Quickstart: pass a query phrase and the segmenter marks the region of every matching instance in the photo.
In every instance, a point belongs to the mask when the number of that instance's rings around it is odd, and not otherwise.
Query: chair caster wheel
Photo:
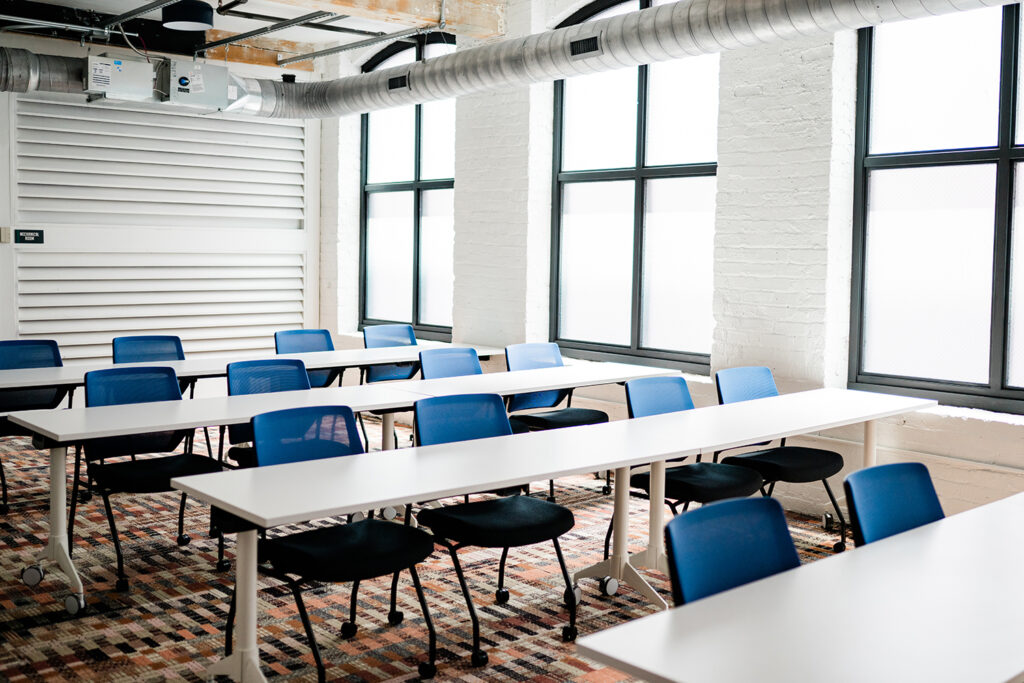
[[[358,628],[357,624],[350,622],[346,622],[342,624],[341,631],[341,637],[344,639],[350,639],[356,635]]]
[[[556,498],[553,496],[549,496],[545,499],[549,502],[554,503],[556,502]]]
[[[191,541],[191,537],[187,534],[180,534],[177,538],[177,544],[182,547],[187,546]]]
[[[612,596],[617,593],[619,586],[619,581],[611,577],[604,577],[599,582],[599,586],[601,593],[607,596]]]
[[[571,594],[573,596],[575,605],[580,605],[582,601],[582,590],[578,585],[574,585]],[[566,607],[570,607],[570,592],[567,588],[563,593],[563,602]]]
[[[392,626],[398,625],[403,621],[404,617],[404,612],[395,610],[388,613],[388,623]]]
[[[217,572],[225,572],[229,570],[231,566],[231,562],[226,559],[222,559],[217,562],[216,567]]]
[[[92,495],[87,492],[82,492],[79,497],[79,501],[82,503],[87,503],[91,501]]]
[[[74,616],[78,614],[86,608],[84,597],[72,594],[65,597],[64,602],[64,606],[66,611],[69,615]]]
[[[612,487],[607,485],[606,485],[602,487],[601,491],[603,495],[610,495],[612,492]]]
[[[46,573],[40,565],[33,565],[23,569],[21,576],[23,583],[29,587],[34,587],[41,583]]]
[[[116,591],[121,592],[127,592],[129,589],[129,583],[127,578],[119,578],[116,582],[115,587]]]
[[[562,635],[563,641],[567,642],[571,642],[575,641],[578,635],[578,629],[574,626],[565,626],[562,630]]]
[[[472,652],[471,659],[471,665],[474,667],[481,667],[485,666],[488,662],[488,657],[487,653],[479,650]]]
[[[437,674],[437,668],[435,664],[423,662],[418,665],[418,672],[421,679],[431,679]]]
[[[510,596],[509,591],[503,588],[495,591],[495,596],[496,604],[505,604],[509,602]]]
[[[835,553],[840,553],[845,551],[846,547],[845,542],[839,541],[834,544],[832,548]]]

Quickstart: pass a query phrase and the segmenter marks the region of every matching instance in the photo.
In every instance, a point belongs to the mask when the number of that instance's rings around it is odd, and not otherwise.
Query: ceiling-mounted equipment
[[[94,98],[103,98],[126,101],[153,101],[154,68],[152,64],[142,61],[137,61],[103,55],[89,55],[87,61],[85,92]]]
[[[204,31],[213,28],[213,7],[201,0],[181,0],[175,4],[165,7],[162,11],[162,23],[165,28],[182,31]]]
[[[157,89],[162,99],[172,104],[214,111],[226,109],[229,103],[229,93],[234,90],[234,99],[238,99],[238,86],[231,83],[228,69],[222,65],[191,61],[167,60],[160,63],[157,68]]]

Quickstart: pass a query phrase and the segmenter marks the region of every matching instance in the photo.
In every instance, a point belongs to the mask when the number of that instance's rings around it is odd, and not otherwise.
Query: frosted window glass
[[[452,326],[454,225],[453,218],[454,189],[424,191],[421,196],[419,280],[419,322],[432,325]]]
[[[636,133],[638,69],[626,68],[607,72],[565,79],[562,170],[577,170],[611,168],[634,166],[636,162]]]
[[[366,242],[366,318],[412,323],[413,221],[413,192],[384,192],[368,194],[367,201]]]
[[[1007,363],[1007,384],[1017,387],[1024,387],[1024,168],[1022,164],[1016,164],[1015,181],[1013,231],[1011,235],[1011,252]]]
[[[974,165],[873,171],[869,177],[864,306],[864,368],[866,372],[988,384],[994,210],[996,168],[994,164]]]
[[[648,166],[689,163],[714,162],[717,158],[718,92],[719,55],[714,54],[650,64],[649,71],[648,120],[646,162]]]
[[[714,222],[716,177],[695,177],[647,181],[646,188],[641,325],[641,343],[642,347],[710,354],[713,324],[712,307]]]
[[[421,145],[421,179],[454,178],[455,112],[455,99],[439,101],[422,104]]]
[[[367,182],[374,183],[412,181],[414,177],[415,105],[406,106],[373,112],[368,115],[368,157]]]
[[[993,7],[880,26],[875,28],[872,73],[870,153],[878,153],[988,146],[997,144],[998,92],[1000,65],[1002,7]]]
[[[429,43],[424,46],[423,59],[430,59],[448,54],[453,54],[456,50],[456,46],[452,43]]]
[[[575,183],[565,185],[563,190],[561,240],[560,251],[559,334],[561,338],[592,342],[623,345],[630,345],[633,242],[634,183],[630,181]]]

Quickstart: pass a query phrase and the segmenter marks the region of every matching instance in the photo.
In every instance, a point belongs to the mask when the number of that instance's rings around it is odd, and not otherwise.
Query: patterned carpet
[[[0,441],[0,453],[9,479],[11,511],[0,522],[0,681],[90,680],[95,681],[203,680],[203,668],[223,654],[223,632],[233,574],[215,572],[216,542],[207,537],[208,511],[199,503],[190,500],[185,524],[193,543],[181,549],[175,544],[177,495],[113,496],[131,588],[127,594],[114,591],[115,558],[100,497],[79,506],[74,557],[86,587],[88,608],[80,617],[67,616],[61,603],[67,592],[62,575],[54,569],[36,588],[27,588],[19,574],[43,545],[48,495],[45,454],[32,450],[26,438]],[[577,657],[573,643],[563,643],[559,634],[569,615],[560,602],[564,585],[550,544],[512,550],[506,586],[512,595],[509,603],[498,606],[494,599],[499,551],[466,549],[460,553],[474,596],[490,665],[479,670],[469,666],[471,630],[463,599],[447,553],[437,550],[419,570],[438,633],[438,681],[585,681],[600,683],[629,680],[627,676]],[[409,576],[404,573],[398,600],[406,619],[394,628],[387,625],[390,580],[385,578],[360,586],[357,636],[345,641],[337,634],[348,613],[349,586],[324,584],[306,591],[306,601],[330,680],[355,681],[415,680],[417,663],[426,657],[426,632]],[[263,672],[280,680],[316,680],[315,666],[290,592],[271,579],[261,577],[259,634]],[[583,475],[558,481],[557,499],[575,512],[577,526],[562,541],[570,572],[599,560],[612,502],[596,479]],[[586,580],[578,623],[581,636],[654,611],[627,587],[611,598],[600,595],[594,581]],[[829,555],[834,535],[823,531],[818,520],[790,515],[790,526],[804,563]],[[632,501],[630,543],[639,549],[646,537],[646,501]],[[649,571],[653,585],[669,599],[667,578]],[[371,436],[380,434],[379,425],[367,424]],[[399,433],[399,443],[407,443],[407,434]]]

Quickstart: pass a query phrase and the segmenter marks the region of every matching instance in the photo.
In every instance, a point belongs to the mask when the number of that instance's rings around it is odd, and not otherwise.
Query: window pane
[[[634,207],[634,185],[632,181],[573,183],[564,186],[560,251],[559,336],[566,339],[622,345],[630,345]]]
[[[610,168],[633,166],[636,162],[636,133],[638,69],[627,68],[602,73],[570,78],[564,81],[563,170],[576,170]]]
[[[420,251],[419,268],[419,322],[432,325],[452,326],[454,229],[454,189],[439,190],[424,191],[421,196]]]
[[[455,114],[455,98],[422,104],[421,153],[421,179],[454,178]]]
[[[995,7],[875,27],[872,76],[870,151],[876,153],[986,146],[997,144],[998,89],[999,81],[1002,7]]]
[[[875,171],[869,176],[864,301],[864,370],[868,372],[964,382],[988,383],[994,209],[996,169],[994,164]]]
[[[647,166],[688,163],[713,162],[717,159],[718,91],[719,55],[714,54],[650,64],[649,69],[648,119],[646,162]]]
[[[1007,362],[1007,384],[1017,387],[1024,387],[1024,166],[1017,163],[1015,171],[1015,182],[1013,232],[1011,236],[1011,254]]]
[[[413,225],[413,192],[385,192],[369,194],[367,198],[366,243],[366,317],[372,319],[412,322]]]
[[[368,115],[368,155],[367,182],[374,183],[405,181],[413,181],[414,175],[415,105],[406,106],[373,112]]]
[[[710,354],[711,349],[713,318],[712,314],[713,250],[716,177],[692,177],[648,181],[646,186],[641,334],[642,347]]]

